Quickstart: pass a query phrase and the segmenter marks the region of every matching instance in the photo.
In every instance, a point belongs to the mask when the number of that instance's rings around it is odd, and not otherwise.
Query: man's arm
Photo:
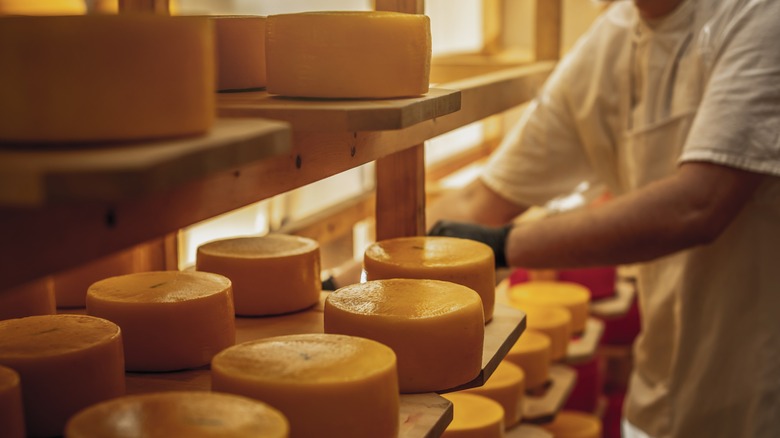
[[[500,226],[508,223],[526,210],[527,206],[516,205],[502,197],[485,185],[481,180],[477,179],[462,189],[446,193],[429,206],[426,212],[427,227],[429,228],[437,221],[442,219],[455,221],[475,223],[490,226]]]

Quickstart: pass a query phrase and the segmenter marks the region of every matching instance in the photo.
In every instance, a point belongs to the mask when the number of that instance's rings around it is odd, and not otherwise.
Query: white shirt
[[[766,174],[765,181],[737,217],[715,242],[642,264],[638,269],[642,331],[635,344],[635,366],[625,410],[628,421],[654,437],[780,437],[780,0],[687,0],[668,16],[654,24],[642,20],[631,2],[616,3],[594,25],[560,64],[520,122],[490,160],[482,179],[502,196],[521,205],[542,205],[559,195],[569,193],[581,182],[605,183],[616,196],[672,174],[682,161],[705,161]]]

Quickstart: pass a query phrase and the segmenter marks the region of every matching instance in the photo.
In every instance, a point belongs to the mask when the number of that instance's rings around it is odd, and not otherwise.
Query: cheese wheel
[[[464,393],[449,393],[442,396],[453,403],[453,419],[440,437],[445,438],[502,438],[504,434],[504,414],[502,406],[493,400],[483,396]]]
[[[0,426],[0,437],[5,438],[22,438],[26,437],[25,430],[24,417],[19,375],[13,369],[0,365]]]
[[[543,388],[549,379],[549,374],[551,358],[551,342],[549,336],[541,332],[529,329],[526,329],[512,347],[504,358],[523,369],[525,376],[525,387],[529,390],[535,390]]]
[[[292,312],[307,308],[319,302],[321,289],[319,245],[315,240],[302,237],[278,234],[270,234],[264,236],[227,239],[211,242],[200,246],[197,251],[196,262],[196,270],[216,273],[229,277],[233,284],[236,315],[272,315]]]
[[[200,367],[208,364],[216,352],[235,344],[235,322],[230,280],[217,274],[201,272],[155,271],[124,275],[101,280],[90,286],[87,296],[87,313],[113,321],[121,327],[123,332],[126,369],[130,371],[169,371]]]
[[[482,300],[485,322],[491,321],[494,309],[496,281],[495,277],[494,254],[491,248],[483,243],[471,240],[439,236],[417,236],[388,239],[374,243],[367,248],[364,255],[364,266],[367,280],[395,278],[416,278],[449,281],[467,286],[477,292]]]
[[[57,308],[84,308],[86,304],[86,297],[89,286],[93,283],[106,278],[116,276],[128,274],[135,272],[137,267],[134,252],[130,250],[116,253],[94,260],[72,269],[53,275],[53,286]]]
[[[291,437],[337,436],[341,438],[396,438],[398,433],[400,402],[395,354],[389,347],[368,339],[330,334],[302,334],[267,338],[243,343],[229,348],[215,356],[211,364],[212,389],[246,396],[263,401],[281,411],[290,422]]]
[[[23,317],[27,316],[53,314],[56,313],[54,293],[51,276],[40,279],[20,285],[8,290],[0,291],[0,320]]]
[[[78,411],[92,404],[123,395],[125,391],[124,364],[120,328],[110,321],[85,315],[41,315],[0,321],[0,363],[17,371],[20,376],[27,433],[31,436],[58,436],[62,434],[67,419]]]
[[[78,15],[86,13],[87,8],[84,0],[0,0],[0,15]]]
[[[311,12],[268,16],[266,31],[267,89],[269,93],[299,97],[330,98],[385,98],[415,96],[427,93],[429,88],[431,49],[430,20],[424,15],[377,11],[339,11],[335,12]]]
[[[556,415],[555,419],[551,422],[540,426],[558,438],[602,438],[602,425],[600,419],[593,415],[577,411],[563,410]]]
[[[266,86],[266,76],[265,38],[266,16],[257,16],[243,15],[241,16],[212,16],[215,32],[215,40],[217,52],[217,91],[257,89]]]
[[[513,363],[507,360],[502,360],[484,385],[467,389],[460,392],[464,393],[480,395],[495,401],[502,406],[504,413],[504,424],[505,428],[509,428],[519,422],[522,417],[523,401],[525,390],[525,375],[522,369]]]
[[[326,298],[324,308],[324,331],[373,339],[392,348],[398,357],[399,386],[402,393],[414,393],[446,390],[471,381],[481,372],[484,335],[483,313],[479,297],[473,290],[455,283],[433,280],[409,279],[387,279],[355,284],[338,289]]]
[[[257,400],[230,394],[202,391],[172,391],[121,397],[94,405],[79,412],[68,421],[65,432],[65,438],[127,437],[132,430],[132,436],[142,437],[235,438],[287,438],[289,434],[289,425],[285,417],[277,410]]]
[[[571,313],[572,333],[582,333],[585,329],[586,323],[589,313],[590,293],[586,287],[575,283],[556,281],[531,281],[512,286],[508,292],[509,298],[513,305],[522,309],[528,306],[549,306],[564,307]]]
[[[548,336],[551,342],[550,355],[551,362],[559,361],[566,356],[572,333],[571,326],[571,316],[568,310],[562,307],[542,306],[530,306],[522,309],[526,314],[526,324],[527,328],[541,332]]]
[[[205,134],[215,120],[214,72],[214,52],[211,22],[205,17],[168,17],[151,14],[106,14],[77,16],[25,17],[0,17],[0,103],[0,141],[24,143],[58,143],[142,140]]]

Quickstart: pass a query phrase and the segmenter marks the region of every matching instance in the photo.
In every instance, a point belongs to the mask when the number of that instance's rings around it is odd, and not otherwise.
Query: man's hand
[[[513,224],[506,225],[501,227],[488,227],[476,224],[442,220],[436,222],[428,232],[429,236],[440,236],[464,238],[481,242],[488,245],[493,249],[496,268],[503,268],[508,267],[505,251],[506,241]]]

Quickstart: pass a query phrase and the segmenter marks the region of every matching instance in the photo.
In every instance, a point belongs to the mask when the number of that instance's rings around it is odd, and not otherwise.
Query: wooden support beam
[[[562,0],[536,0],[535,52],[537,61],[544,60],[556,60],[560,58],[562,35]]]
[[[118,0],[118,8],[120,13],[136,13],[141,12],[158,14],[163,15],[170,15],[169,0]]]
[[[408,13],[419,14],[424,14],[424,0],[375,0],[375,10],[380,11],[391,11]]]
[[[376,160],[376,239],[381,240],[398,237],[413,236],[425,234],[425,183],[424,150],[423,143]]]

